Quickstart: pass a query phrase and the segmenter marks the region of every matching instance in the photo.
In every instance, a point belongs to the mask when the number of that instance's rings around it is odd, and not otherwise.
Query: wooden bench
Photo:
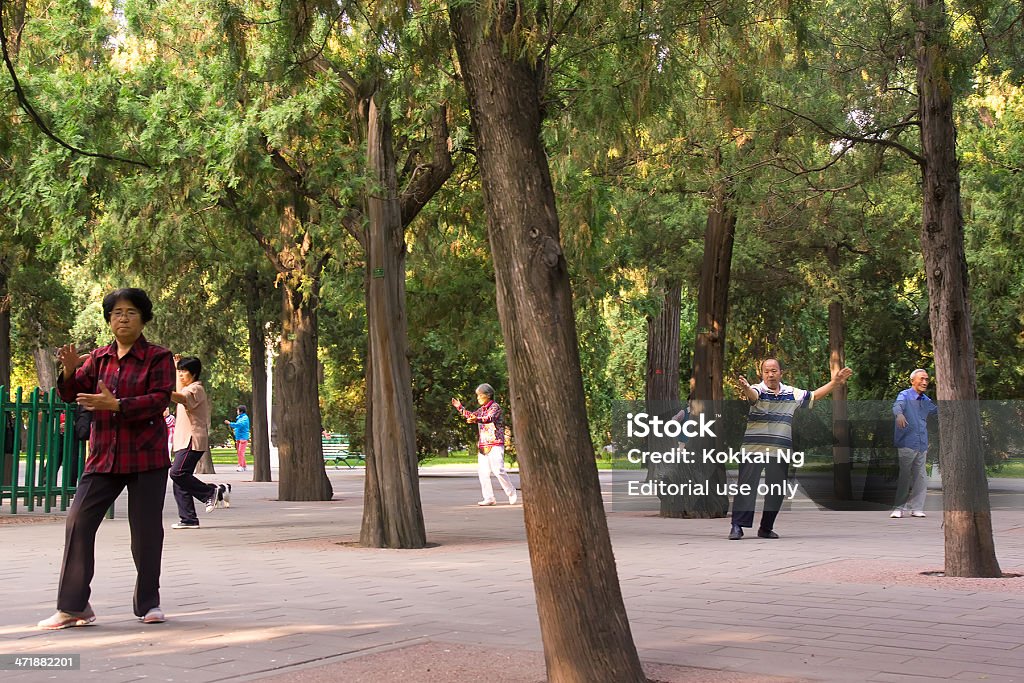
[[[345,464],[349,468],[353,470],[354,466],[350,460],[356,463],[365,465],[365,458],[363,454],[350,451],[349,435],[333,435],[329,437],[322,437],[322,452],[325,465],[329,464],[333,464],[335,469],[339,469],[341,464]]]

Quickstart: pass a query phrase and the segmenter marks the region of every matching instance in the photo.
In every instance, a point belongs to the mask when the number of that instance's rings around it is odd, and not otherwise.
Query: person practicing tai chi
[[[743,536],[743,528],[753,527],[754,507],[762,471],[770,494],[764,496],[764,507],[757,536],[766,539],[776,539],[780,537],[774,530],[774,524],[782,504],[782,485],[787,479],[792,446],[792,420],[797,409],[810,408],[814,401],[825,397],[852,375],[852,369],[845,367],[835,373],[830,381],[812,392],[782,384],[783,367],[777,358],[765,358],[761,364],[761,382],[751,386],[743,376],[736,380],[741,393],[751,405],[743,441],[743,450],[762,454],[762,464],[743,462],[739,464],[738,483],[740,487],[746,486],[747,493],[737,493],[733,501],[732,524],[728,540],[740,540]]]
[[[204,387],[199,380],[202,370],[200,359],[193,357],[181,357],[176,355],[177,378],[176,389],[170,396],[178,404],[174,440],[174,459],[170,472],[175,500],[178,508],[179,522],[172,525],[172,529],[198,529],[200,525],[197,516],[193,498],[204,502],[206,512],[211,512],[220,504],[230,508],[230,484],[206,484],[194,476],[195,468],[209,446],[210,406]]]
[[[147,341],[142,333],[145,325],[153,319],[152,302],[142,289],[125,288],[113,291],[102,300],[102,312],[115,341],[80,357],[73,344],[62,345],[57,354],[62,370],[56,385],[62,401],[75,401],[93,416],[88,455],[65,525],[65,543],[57,597],[57,612],[37,624],[39,628],[53,630],[90,625],[97,618],[89,602],[94,574],[96,533],[107,511],[127,486],[127,506],[132,556],[137,572],[132,611],[145,625],[165,622],[161,608],[159,586],[164,535],[162,517],[168,473],[167,426],[162,416],[175,384],[171,351]]]
[[[926,370],[917,368],[910,375],[910,387],[899,393],[891,409],[895,417],[894,434],[894,444],[897,448],[899,460],[899,477],[894,509],[890,514],[890,518],[901,518],[906,514],[920,518],[926,517],[924,506],[927,493],[927,483],[926,464],[928,448],[928,436],[927,421],[929,416],[937,414],[939,407],[925,394],[929,385],[929,376]]]
[[[236,411],[236,421],[224,420],[224,424],[231,428],[235,439],[238,462],[237,472],[247,472],[246,450],[250,437],[250,420],[247,414],[247,408],[243,405],[238,405]]]
[[[477,504],[481,506],[490,506],[496,504],[491,481],[491,474],[497,479],[512,506],[518,502],[518,494],[505,471],[504,464],[504,447],[505,429],[502,409],[493,399],[495,390],[487,383],[477,386],[476,397],[480,407],[475,411],[468,411],[458,399],[452,398],[452,404],[467,421],[478,426],[478,472],[483,498]]]

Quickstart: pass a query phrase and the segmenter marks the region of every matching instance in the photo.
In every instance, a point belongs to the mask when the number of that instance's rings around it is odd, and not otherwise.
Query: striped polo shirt
[[[744,437],[744,446],[748,449],[775,448],[788,449],[792,448],[792,426],[793,416],[797,409],[804,407],[809,408],[813,402],[813,392],[781,384],[778,393],[773,392],[762,382],[751,386],[758,394],[758,400],[751,405]]]

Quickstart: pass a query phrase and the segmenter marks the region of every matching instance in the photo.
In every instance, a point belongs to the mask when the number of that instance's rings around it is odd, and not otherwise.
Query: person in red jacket
[[[500,406],[493,400],[494,389],[487,383],[477,386],[476,395],[480,407],[475,411],[466,410],[458,399],[452,398],[452,404],[467,421],[478,426],[478,472],[483,498],[477,505],[488,506],[496,504],[490,476],[495,476],[509,500],[509,505],[515,505],[519,497],[504,468],[504,428],[503,412]]]
[[[130,288],[114,290],[103,299],[102,307],[115,341],[80,358],[72,343],[59,348],[58,357],[63,369],[56,385],[62,401],[75,401],[93,415],[89,455],[66,521],[66,538],[58,591],[56,613],[38,624],[41,629],[58,629],[87,625],[96,619],[89,601],[94,570],[96,533],[106,511],[127,486],[132,555],[138,572],[132,608],[136,616],[146,624],[165,622],[160,605],[159,584],[164,533],[162,515],[170,463],[167,447],[167,427],[161,415],[175,386],[175,371],[171,351],[148,342],[141,331],[153,317],[151,300],[142,289]]]

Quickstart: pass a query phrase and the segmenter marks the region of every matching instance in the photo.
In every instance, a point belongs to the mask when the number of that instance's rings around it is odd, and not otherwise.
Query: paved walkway
[[[533,682],[543,680],[544,668],[521,506],[476,507],[479,491],[473,471],[430,469],[420,478],[428,536],[438,546],[416,551],[370,550],[344,545],[358,536],[363,481],[361,471],[328,470],[336,491],[333,502],[277,503],[276,484],[252,483],[233,472],[215,477],[234,484],[233,508],[203,516],[199,531],[171,531],[175,504],[168,493],[162,596],[169,623],[143,627],[130,609],[134,573],[122,500],[116,518],[101,525],[92,603],[99,617],[95,626],[56,632],[35,631],[33,624],[53,611],[63,537],[62,522],[0,516],[0,653],[81,654],[80,672],[3,672],[3,681],[337,681],[446,681]],[[889,520],[885,512],[823,512],[796,504],[779,516],[780,540],[726,541],[727,520],[666,520],[641,512],[610,512],[609,519],[621,582],[636,644],[652,678],[667,681],[823,680],[828,681],[1024,681],[1024,579],[968,580],[921,577],[918,572],[942,569],[941,512],[924,519]],[[1024,573],[1024,510],[994,512],[998,554],[1004,571]],[[927,502],[930,513],[941,504],[934,491]]]

